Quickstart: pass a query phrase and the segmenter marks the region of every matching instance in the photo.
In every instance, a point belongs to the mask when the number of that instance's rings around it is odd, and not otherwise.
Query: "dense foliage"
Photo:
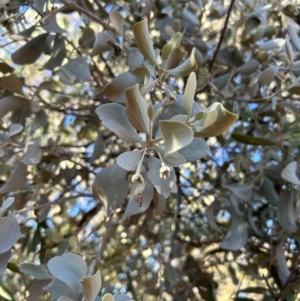
[[[193,1],[145,0],[138,1],[0,0],[0,173],[0,300],[112,301],[117,300],[264,300],[300,300],[299,188],[300,176],[298,168],[299,148],[300,42],[300,5],[293,1],[223,1],[197,0]]]

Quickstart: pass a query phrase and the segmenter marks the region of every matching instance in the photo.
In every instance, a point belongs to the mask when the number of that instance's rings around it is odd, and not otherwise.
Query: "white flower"
[[[162,162],[162,165],[159,171],[160,173],[160,178],[165,180],[169,178],[170,176],[171,168],[168,166],[164,164],[166,163]]]
[[[133,183],[136,183],[137,182],[141,184],[142,183],[144,183],[144,179],[142,175],[138,173],[137,173],[133,175],[131,179],[132,184]]]

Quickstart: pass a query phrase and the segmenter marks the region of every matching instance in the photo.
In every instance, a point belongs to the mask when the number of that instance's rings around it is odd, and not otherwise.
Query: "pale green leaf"
[[[140,51],[146,59],[155,64],[156,64],[156,57],[151,38],[148,28],[148,23],[146,19],[137,23],[133,26],[133,31],[137,45]]]
[[[21,272],[25,273],[30,275],[36,279],[43,280],[48,279],[52,279],[52,276],[50,275],[44,265],[37,265],[30,263],[22,263],[19,268]]]
[[[103,91],[106,97],[110,100],[114,102],[120,103],[124,103],[126,102],[126,98],[125,91],[130,88],[136,85],[137,84],[142,84],[142,80],[131,72],[124,72],[116,77],[116,78],[105,87]]]
[[[218,103],[214,103],[204,111],[206,115],[203,122],[201,119],[202,126],[201,124],[200,130],[198,130],[195,134],[196,137],[211,137],[220,135],[224,132],[237,120],[238,120],[238,115],[235,114],[228,111],[224,108],[222,104]]]
[[[170,54],[164,65],[164,69],[172,69],[178,66],[179,63],[184,59],[187,54],[187,52],[180,49],[181,48],[175,48]]]
[[[291,161],[293,162],[288,163],[284,168],[281,173],[281,177],[286,181],[297,185],[300,185],[300,181],[297,175],[298,163],[295,161]]]
[[[137,142],[141,142],[141,140],[135,129],[133,127],[126,116],[125,109],[122,105],[116,104],[105,104],[100,106],[95,110],[101,120],[104,126],[105,126],[113,132],[121,139],[126,142],[130,142],[134,143]]]
[[[148,133],[146,134],[150,135],[149,131],[150,123],[149,117],[147,111],[148,113],[148,105],[146,101],[140,93],[138,85],[136,85],[125,91],[126,97],[126,114],[128,118],[128,119],[135,129],[136,129],[141,132]]]
[[[191,129],[185,124],[179,121],[165,120],[159,122],[160,129],[164,139],[165,149],[165,154],[166,156],[179,150],[185,147],[190,144],[193,140],[193,133]]]
[[[258,69],[259,65],[259,62],[253,59],[251,59],[239,67],[237,68],[237,72],[243,74],[250,74],[254,72]]]
[[[79,57],[74,59],[70,59],[66,64],[61,67],[59,75],[59,80],[65,84],[69,85],[73,85],[77,83],[88,81],[90,80],[91,74],[89,66],[85,57]]]
[[[258,82],[259,85],[267,85],[272,82],[274,78],[278,72],[279,68],[276,66],[270,66],[263,71],[259,77]]]
[[[287,28],[287,32],[292,42],[297,49],[298,50],[300,50],[300,42],[298,34],[296,29],[294,25],[293,24],[289,24]]]
[[[179,32],[178,32],[174,34],[169,42],[163,47],[162,54],[162,59],[165,60],[169,56],[171,52],[179,46],[182,38],[182,34]]]
[[[279,223],[283,229],[289,232],[295,232],[298,228],[295,222],[294,202],[295,196],[294,192],[292,191],[282,191],[280,195],[279,202],[277,208],[277,216]]]
[[[102,301],[115,301],[114,296],[109,293],[107,294],[105,294],[102,299]]]
[[[74,300],[66,296],[61,296],[56,300],[59,301],[74,301]]]
[[[79,283],[80,280],[87,275],[87,266],[86,262],[82,258],[82,257],[76,254],[70,253],[66,253],[61,256],[55,256],[49,260],[47,266],[50,272],[53,276],[67,284],[73,291],[77,292],[81,291],[81,286]]]
[[[243,220],[234,212],[235,211],[231,212],[231,222],[226,234],[222,241],[220,245],[220,248],[227,250],[233,250],[231,251],[238,250],[246,245],[246,241],[247,243],[248,235],[247,226],[244,220]]]
[[[56,300],[60,297],[67,297],[71,299],[73,301],[73,300],[77,300],[80,293],[80,292],[75,291],[64,282],[56,278],[51,282],[51,283],[46,286],[44,286],[44,290],[47,291],[51,293],[52,300]],[[68,301],[70,300],[66,300],[64,301]]]
[[[148,182],[140,183],[136,182],[132,187],[128,203],[126,210],[124,214],[124,217],[129,217],[129,216],[141,213],[148,209],[149,206],[152,200],[154,192],[154,188],[152,184],[146,183]]]
[[[119,35],[123,36],[123,25],[124,19],[122,15],[119,12],[115,11],[111,11],[109,14],[110,21],[111,21],[114,26],[116,31]]]
[[[21,161],[23,163],[27,165],[34,165],[38,164],[41,160],[42,159],[42,155],[41,150],[39,146],[39,142],[37,141],[31,141],[26,144],[26,147],[24,151],[24,155]]]
[[[102,168],[100,172],[96,176],[92,186],[94,195],[102,202],[107,213],[121,206],[122,203],[125,199],[127,195],[129,184],[128,176],[127,175],[127,171],[123,169],[116,164],[108,167]],[[118,187],[118,189],[115,188]]]
[[[6,89],[11,92],[21,95],[24,95],[24,93],[22,89],[23,87],[23,83],[21,79],[14,74],[11,74],[7,76],[1,78],[1,85]]]
[[[122,153],[122,154],[117,157],[117,164],[122,168],[129,171],[134,170],[138,163],[141,159],[143,152],[144,154],[144,149],[140,149],[140,150],[135,149],[135,150]]]
[[[198,68],[195,57],[195,49],[194,47],[189,57],[185,62],[178,66],[173,69],[166,70],[164,71],[175,77],[184,77],[188,75],[192,72],[196,70]]]
[[[160,169],[162,165],[162,163],[159,159],[152,156],[149,157],[148,165],[149,171],[148,169],[147,176],[148,178],[154,186],[159,194],[164,196],[167,199],[172,191],[173,186],[176,185],[175,182],[175,174],[173,168],[170,168],[170,175],[167,179],[160,178]]]
[[[82,289],[83,295],[87,301],[94,301],[98,294],[101,288],[102,284],[101,277],[99,269],[94,275],[89,277],[85,277],[80,281],[82,284]]]
[[[0,254],[6,252],[11,249],[12,246],[18,241],[20,234],[20,227],[18,222],[16,218],[13,214],[9,214],[9,215],[5,217],[0,219],[0,242],[1,240],[0,249]]]
[[[196,75],[193,71],[189,76],[187,82],[184,92],[184,108],[189,118],[191,115],[194,99],[197,83]]]

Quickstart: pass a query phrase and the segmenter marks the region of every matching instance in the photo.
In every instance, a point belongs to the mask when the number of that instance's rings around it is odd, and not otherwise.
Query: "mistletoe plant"
[[[138,50],[151,64],[137,67],[125,76],[134,77],[134,73],[142,83],[141,87],[138,82],[130,87],[126,87],[130,80],[124,83],[124,74],[119,75],[114,81],[106,86],[104,90],[107,97],[113,101],[126,104],[108,103],[99,106],[96,111],[104,126],[113,132],[123,141],[132,144],[133,150],[122,153],[117,158],[117,165],[103,168],[97,176],[94,183],[94,191],[104,203],[108,211],[115,208],[126,198],[130,182],[129,177],[130,173],[132,186],[128,204],[124,215],[128,216],[146,211],[152,200],[157,210],[169,195],[177,189],[173,167],[179,167],[185,163],[197,160],[208,154],[209,150],[208,143],[202,138],[220,135],[237,120],[238,116],[226,110],[221,103],[214,103],[209,107],[205,109],[198,103],[194,101],[197,85],[196,75],[193,71],[198,68],[194,54],[196,49],[192,50],[188,59],[181,63],[187,53],[179,48],[181,40],[181,33],[175,33],[168,43],[162,49],[161,56],[155,51],[150,39],[146,19],[136,24],[133,28]],[[168,76],[183,77],[189,74],[183,97],[175,92],[174,87],[169,86],[167,80]],[[165,98],[160,102],[149,105],[144,96],[153,89],[159,89],[165,92]]]

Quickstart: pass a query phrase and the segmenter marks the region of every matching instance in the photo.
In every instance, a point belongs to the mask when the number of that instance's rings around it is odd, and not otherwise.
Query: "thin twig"
[[[106,16],[107,17],[109,17],[109,13],[108,13],[100,2],[99,0],[94,0],[94,1],[98,7],[100,11],[101,10]]]
[[[153,0],[149,0],[147,15],[148,29],[150,29],[150,21],[152,8],[153,4]]]
[[[91,19],[96,22],[100,24],[104,27],[104,29],[113,31],[114,33],[115,29],[108,24],[104,22],[94,14],[91,12],[87,10],[86,10],[82,7],[71,1],[65,0],[60,0],[60,2],[64,3],[64,4],[72,9],[76,10],[78,12],[82,13],[86,15]]]
[[[219,51],[227,28],[229,19],[230,17],[231,11],[232,11],[235,0],[231,0],[231,1],[227,14],[223,29],[221,35],[219,42],[213,56],[213,58],[209,66],[209,71],[210,73],[212,69]]]
[[[108,240],[109,234],[110,229],[114,214],[114,210],[109,213],[108,219],[106,223],[106,230],[100,243],[99,248],[89,267],[89,275],[92,275],[94,269],[98,261],[102,261],[103,259],[103,254]]]

